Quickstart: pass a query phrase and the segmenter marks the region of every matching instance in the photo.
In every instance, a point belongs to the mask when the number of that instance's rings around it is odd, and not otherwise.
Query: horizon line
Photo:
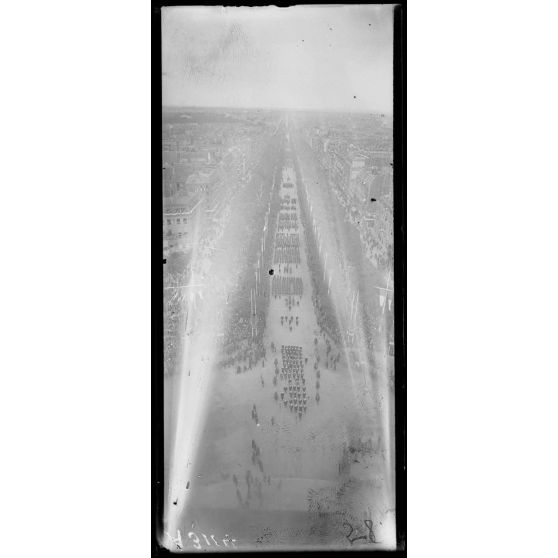
[[[387,114],[392,115],[393,109],[387,110],[372,109],[364,110],[332,108],[298,108],[268,107],[224,106],[194,105],[166,105],[162,104],[162,109],[201,109],[240,110],[262,110],[271,111],[294,112],[328,112],[370,114],[368,113]]]

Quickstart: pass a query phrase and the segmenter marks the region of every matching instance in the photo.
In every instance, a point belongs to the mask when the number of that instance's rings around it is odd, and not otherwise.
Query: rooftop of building
[[[163,212],[165,216],[190,214],[200,202],[201,200],[200,196],[196,194],[192,195],[176,195],[165,199],[164,204]]]

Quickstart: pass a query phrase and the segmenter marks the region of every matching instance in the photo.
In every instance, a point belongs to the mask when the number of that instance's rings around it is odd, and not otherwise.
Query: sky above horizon
[[[239,107],[391,112],[393,101],[392,87],[393,6],[347,5],[343,6],[245,7],[162,7],[162,77],[164,106]]]

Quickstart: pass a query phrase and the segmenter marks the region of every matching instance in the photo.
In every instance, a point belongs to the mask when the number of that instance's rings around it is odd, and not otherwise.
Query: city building
[[[195,220],[195,216],[202,205],[202,199],[193,195],[186,201],[179,199],[175,199],[171,201],[165,202],[163,213],[163,230],[164,250],[168,253],[173,251],[186,249],[192,229],[192,225]]]

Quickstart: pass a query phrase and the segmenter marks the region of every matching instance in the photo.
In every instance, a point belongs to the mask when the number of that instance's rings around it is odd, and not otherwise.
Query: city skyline
[[[281,112],[306,112],[330,114],[358,114],[362,115],[371,114],[377,115],[382,114],[391,116],[393,112],[392,107],[388,110],[379,110],[372,109],[368,110],[362,109],[318,109],[306,107],[289,108],[283,107],[267,106],[252,107],[244,106],[226,106],[204,105],[162,105],[163,111],[170,110],[195,111],[200,110],[210,110],[217,111],[221,110],[234,111],[258,111]]]
[[[339,112],[392,112],[392,51],[393,45],[392,6],[297,6],[285,9],[270,6],[260,8],[182,7],[162,8],[162,68],[163,104],[165,108],[181,107],[239,109],[332,111]]]

